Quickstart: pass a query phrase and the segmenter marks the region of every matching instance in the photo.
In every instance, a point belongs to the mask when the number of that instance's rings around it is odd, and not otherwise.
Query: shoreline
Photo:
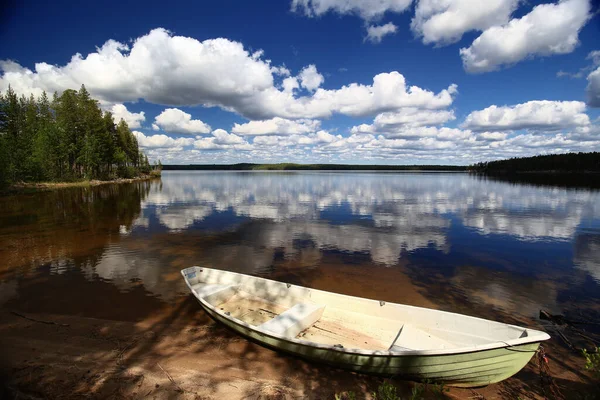
[[[326,399],[354,392],[357,398],[372,399],[372,395],[383,382],[390,382],[404,399],[409,397],[416,386],[425,386],[414,382],[355,373],[304,360],[271,350],[249,341],[210,319],[191,297],[185,297],[169,306],[157,309],[154,315],[134,321],[21,310],[15,311],[5,308],[1,310],[0,336],[4,358],[0,363],[0,376],[4,378],[0,388],[15,396],[81,398],[107,398],[118,394],[119,398],[134,399],[149,396],[156,398],[213,399],[229,398],[284,399],[300,398]],[[484,398],[523,398],[543,400],[550,389],[547,382],[541,384],[537,362],[533,359],[514,376],[499,383],[473,389],[438,386],[438,391],[443,390],[445,399]],[[593,393],[593,385],[581,367],[583,360],[552,341],[546,345],[551,381],[573,398]],[[439,398],[428,393],[418,399]]]
[[[362,164],[308,164],[286,163],[266,164],[244,163],[238,163],[236,164],[166,164],[162,165],[163,170],[186,171],[248,171],[367,171],[384,172],[393,171],[426,172],[430,171],[441,172],[467,172],[468,166],[442,165],[384,165]]]
[[[0,189],[0,196],[34,193],[35,193],[68,188],[83,187],[92,187],[109,184],[134,183],[132,182],[160,179],[162,175],[149,174],[133,178],[119,178],[111,180],[90,180],[67,182],[21,182],[10,185],[4,189]]]

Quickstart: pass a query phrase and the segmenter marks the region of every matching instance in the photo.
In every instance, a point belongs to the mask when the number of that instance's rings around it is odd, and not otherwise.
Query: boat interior
[[[226,315],[248,324],[256,330],[279,335],[289,339],[298,339],[332,347],[373,351],[401,351],[454,349],[500,342],[529,336],[529,330],[501,323],[427,309],[352,297],[251,277],[244,282],[239,282],[234,279],[208,279],[204,282],[194,275],[189,284],[195,294]]]

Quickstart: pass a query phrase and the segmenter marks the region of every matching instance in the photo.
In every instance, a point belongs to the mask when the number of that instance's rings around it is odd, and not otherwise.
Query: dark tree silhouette
[[[600,172],[600,152],[580,153],[575,153],[548,155],[540,155],[532,157],[520,158],[514,158],[503,160],[477,163],[468,168],[472,171],[487,174],[504,174],[534,172],[568,172],[572,173],[579,172]]]

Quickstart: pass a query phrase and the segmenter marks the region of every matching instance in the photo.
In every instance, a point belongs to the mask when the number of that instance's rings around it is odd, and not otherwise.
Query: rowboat
[[[462,387],[477,387],[501,381],[515,374],[525,366],[536,352],[541,342],[550,338],[545,332],[459,314],[338,294],[223,270],[192,266],[181,271],[187,285],[192,293],[211,317],[250,339],[268,347],[310,360],[358,372],[402,377],[409,380],[433,382]]]

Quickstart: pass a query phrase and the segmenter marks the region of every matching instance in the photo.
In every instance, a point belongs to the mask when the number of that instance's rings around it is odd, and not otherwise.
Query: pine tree
[[[56,119],[57,125],[64,142],[64,147],[63,151],[66,158],[67,168],[63,172],[62,177],[68,179],[78,177],[78,166],[76,162],[78,158],[80,150],[80,142],[81,118],[78,105],[77,92],[68,88],[58,97],[58,101],[56,105]]]
[[[8,144],[8,137],[6,133],[6,128],[8,119],[6,112],[7,104],[7,100],[5,96],[0,92],[0,188],[1,188],[7,185],[9,181],[8,170],[9,161]]]
[[[101,161],[104,166],[102,175],[107,178],[111,177],[114,162],[115,148],[117,141],[117,130],[113,120],[113,115],[109,112],[105,112],[103,119],[104,128],[99,141],[100,149],[100,155]]]
[[[7,158],[7,176],[10,181],[15,182],[22,179],[22,161],[19,147],[21,122],[22,118],[22,113],[19,101],[17,95],[9,85],[5,98],[5,104],[4,109],[5,117],[5,121],[3,129],[7,144],[6,148]]]
[[[60,151],[61,144],[56,127],[52,108],[46,92],[43,92],[38,103],[38,127],[33,146],[33,153],[36,163],[41,167],[41,179],[48,180],[55,180],[60,178]]]
[[[89,179],[99,177],[103,162],[102,157],[102,148],[106,125],[101,111],[96,100],[92,99],[83,85],[78,93],[79,108],[81,115],[81,125],[80,136],[81,145],[79,151],[78,163],[82,165],[82,169],[84,177]]]
[[[27,100],[22,96],[23,110],[23,123],[20,144],[20,148],[23,165],[23,176],[24,180],[29,180],[38,181],[43,177],[42,166],[34,151],[34,146],[39,129],[38,106],[35,98],[32,93]]]

